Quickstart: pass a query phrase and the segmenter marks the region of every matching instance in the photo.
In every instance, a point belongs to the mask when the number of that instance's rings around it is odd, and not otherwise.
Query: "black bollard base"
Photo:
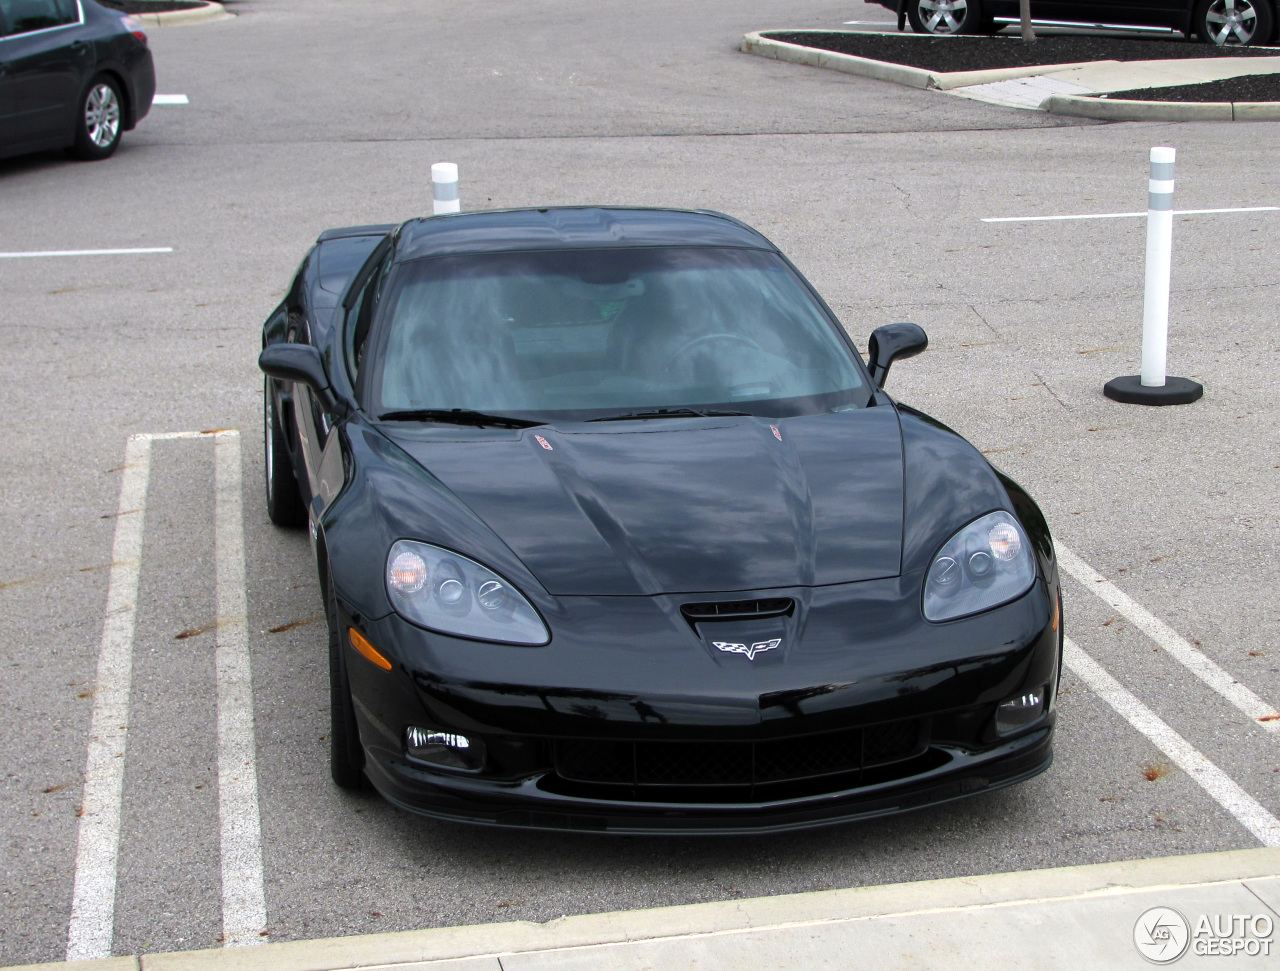
[[[1119,376],[1104,385],[1104,395],[1113,400],[1124,403],[1158,406],[1187,404],[1198,400],[1203,395],[1203,386],[1197,382],[1185,378],[1175,377],[1166,377],[1166,385],[1158,387],[1145,386],[1141,384],[1140,375]]]

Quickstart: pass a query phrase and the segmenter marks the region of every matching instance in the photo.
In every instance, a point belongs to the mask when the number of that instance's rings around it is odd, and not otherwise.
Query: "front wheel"
[[[1263,45],[1270,42],[1275,28],[1274,12],[1268,0],[1202,0],[1196,10],[1193,27],[1201,40],[1219,46],[1234,46]]]
[[[105,159],[114,153],[120,142],[123,120],[123,101],[118,83],[106,74],[95,76],[80,99],[76,120],[76,136],[71,152],[76,157],[83,160],[93,161]]]
[[[264,476],[268,517],[276,526],[297,527],[306,523],[307,513],[294,473],[281,420],[276,407],[271,378],[264,379],[263,408],[264,440]]]
[[[984,23],[980,0],[907,0],[906,7],[907,15],[914,32],[938,35],[971,34],[983,32]]]

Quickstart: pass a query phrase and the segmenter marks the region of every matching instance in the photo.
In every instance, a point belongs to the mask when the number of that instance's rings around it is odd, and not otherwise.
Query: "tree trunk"
[[[1031,22],[1030,7],[1030,0],[1020,0],[1021,35],[1024,42],[1033,42],[1036,38]]]

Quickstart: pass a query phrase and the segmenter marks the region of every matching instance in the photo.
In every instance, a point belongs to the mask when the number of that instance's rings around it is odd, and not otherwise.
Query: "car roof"
[[[679,246],[733,247],[777,251],[767,239],[743,223],[727,215],[709,210],[609,207],[548,207],[459,213],[412,220],[400,227],[396,257],[397,262],[440,256],[472,253],[525,251],[529,250]]]

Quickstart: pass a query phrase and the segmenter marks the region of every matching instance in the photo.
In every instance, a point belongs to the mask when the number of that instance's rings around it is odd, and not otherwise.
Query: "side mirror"
[[[891,364],[895,361],[918,355],[928,347],[928,339],[924,330],[916,324],[903,322],[884,325],[875,329],[868,340],[868,354],[871,377],[877,388],[883,389]]]
[[[279,380],[305,384],[315,393],[324,411],[328,413],[340,413],[346,410],[340,403],[331,388],[320,353],[316,348],[308,344],[288,343],[270,344],[262,350],[258,360],[259,367],[266,375]]]

